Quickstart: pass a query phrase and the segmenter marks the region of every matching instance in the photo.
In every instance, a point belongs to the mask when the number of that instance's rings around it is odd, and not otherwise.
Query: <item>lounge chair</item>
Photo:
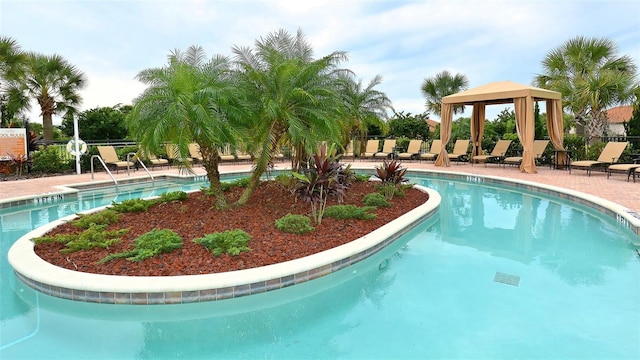
[[[186,164],[190,165],[193,161],[193,159],[189,157],[183,158],[180,154],[178,147],[174,144],[167,144],[166,147],[167,156],[171,163],[179,163]]]
[[[354,142],[352,139],[348,144],[343,155],[341,156],[344,158],[354,158],[354,145],[353,147]]]
[[[156,155],[150,154],[147,153],[141,150],[140,150],[136,158],[142,159],[142,160],[148,162],[146,163],[150,164],[152,169],[158,166],[162,169],[163,166],[167,166],[169,169],[170,163],[169,165],[169,160],[162,158],[157,157]]]
[[[481,155],[473,156],[471,163],[478,162],[482,162],[486,165],[488,161],[494,160],[498,162],[498,163],[502,163],[505,155],[512,142],[511,140],[498,140],[491,153],[487,155]]]
[[[570,162],[569,167],[569,173],[573,168],[586,170],[588,176],[590,176],[591,172],[594,168],[600,168],[607,167],[612,164],[617,162],[620,157],[622,153],[628,145],[628,142],[608,142],[603,149],[600,155],[597,160],[585,160],[573,162]]]
[[[458,165],[460,161],[467,161],[468,157],[467,158],[470,140],[466,140],[458,139],[455,144],[452,153],[449,153],[448,156],[449,160],[451,161],[455,160]]]
[[[422,160],[432,160],[435,162],[440,152],[442,147],[442,143],[440,139],[434,139],[432,142],[429,152],[427,153],[420,154],[419,159]]]
[[[134,162],[128,161],[124,161],[120,160],[113,146],[97,146],[98,151],[100,156],[107,166],[110,166],[118,172],[119,169],[124,168],[128,169],[135,166]]]
[[[188,147],[190,156],[193,161],[200,163],[204,160],[200,152],[199,144],[195,143],[190,143]]]
[[[533,146],[534,160],[537,162],[542,156],[550,140],[534,140]],[[513,157],[508,157],[504,159],[504,164],[515,165],[520,165],[523,159],[523,156],[517,156]]]
[[[607,178],[609,178],[612,173],[625,173],[627,176],[627,183],[633,174],[635,183],[635,174],[640,168],[640,162],[635,164],[612,164],[607,167]]]
[[[406,152],[402,152],[397,155],[398,159],[403,160],[409,160],[416,159],[419,157],[422,144],[422,140],[410,140],[408,147]]]
[[[381,152],[378,152],[374,154],[374,158],[381,158],[385,159],[389,158],[393,155],[396,144],[396,139],[385,139],[383,144],[383,148]]]
[[[363,158],[369,158],[373,159],[374,155],[378,152],[379,142],[379,140],[368,140],[367,143],[365,151],[361,156]]]

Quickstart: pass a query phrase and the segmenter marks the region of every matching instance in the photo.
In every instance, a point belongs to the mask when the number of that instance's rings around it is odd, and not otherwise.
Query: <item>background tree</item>
[[[371,130],[375,134],[383,134],[387,132],[388,128],[385,122],[388,118],[388,111],[393,110],[391,102],[385,93],[375,88],[382,83],[382,77],[379,75],[375,76],[365,87],[361,80],[356,80],[352,74],[347,74],[341,77],[341,92],[344,103],[344,109],[343,122],[345,138],[342,145],[346,145],[351,139],[358,139],[361,147],[361,152],[363,152],[368,136],[372,135]]]
[[[85,86],[86,82],[84,74],[57,54],[49,56],[35,53],[28,53],[25,74],[24,78],[13,81],[9,84],[9,92],[16,103],[20,103],[23,110],[28,110],[30,106],[30,100],[36,100],[40,107],[42,118],[44,140],[50,141],[54,139],[52,118],[54,114],[61,116],[72,115],[77,112],[77,107],[81,102],[79,91]]]
[[[467,77],[463,74],[457,74],[453,77],[446,69],[433,77],[424,79],[421,88],[423,94],[426,98],[426,109],[437,116],[441,116],[442,97],[454,94],[468,89],[469,85]],[[464,105],[453,106],[453,114],[460,114],[464,112]]]
[[[19,112],[24,106],[20,103],[21,97],[15,97],[16,93],[12,93],[11,87],[7,86],[14,81],[20,81],[24,76],[27,58],[26,54],[22,51],[16,40],[10,37],[0,36],[0,122],[0,126],[4,127],[8,127],[13,120],[17,117]]]
[[[161,68],[152,68],[141,71],[136,77],[149,87],[135,100],[133,108],[127,119],[131,134],[146,153],[156,154],[163,152],[165,143],[175,144],[179,152],[178,158],[189,158],[188,143],[198,143],[203,158],[202,164],[205,169],[217,207],[223,208],[228,205],[220,184],[219,161],[219,147],[229,144],[235,145],[237,135],[235,122],[246,115],[242,102],[242,96],[234,82],[229,59],[222,56],[215,56],[208,61],[202,47],[192,46],[184,52],[176,50],[169,55],[169,64]],[[184,161],[181,166],[189,167],[189,163]]]
[[[337,79],[341,70],[336,66],[347,57],[344,52],[335,52],[314,60],[312,48],[300,29],[294,37],[283,29],[255,41],[255,48],[233,46],[232,50],[238,67],[238,78],[246,97],[251,100],[252,115],[250,119],[247,143],[256,157],[254,169],[248,186],[239,200],[239,204],[245,204],[285,138],[295,150],[293,154],[292,167],[295,171],[300,165],[301,157],[317,151],[318,141],[339,142],[341,137],[341,128],[338,117],[343,106]]]
[[[635,82],[636,72],[636,67],[631,56],[617,56],[614,42],[605,38],[589,38],[578,36],[566,42],[561,46],[550,51],[542,62],[543,68],[543,73],[536,76],[534,82],[539,87],[560,92],[565,108],[573,114],[579,131],[583,131],[588,141],[602,135],[607,125],[606,110],[614,105],[628,103],[633,98],[633,93],[639,85]]]
[[[398,137],[405,137],[409,139],[416,139],[427,140],[430,134],[429,127],[426,121],[429,117],[429,112],[414,115],[410,113],[405,114],[403,111],[397,113],[388,121],[389,129],[389,134]]]
[[[126,116],[131,110],[133,106],[119,104],[112,107],[99,107],[81,112],[77,115],[78,119],[79,137],[84,140],[104,140],[125,139],[128,135],[128,128],[125,120]],[[73,117],[65,117],[62,122],[60,128],[61,132],[71,138],[74,134]]]

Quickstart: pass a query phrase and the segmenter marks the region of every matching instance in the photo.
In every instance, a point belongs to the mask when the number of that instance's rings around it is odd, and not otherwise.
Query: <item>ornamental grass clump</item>
[[[246,245],[252,237],[241,229],[236,229],[227,231],[208,234],[203,237],[194,239],[193,241],[205,247],[216,256],[219,256],[225,253],[234,256],[236,256],[243,252],[246,252],[252,250]]]
[[[92,224],[99,225],[106,225],[116,223],[123,215],[111,209],[107,209],[91,214],[81,215],[76,219],[71,222],[72,226],[84,229],[88,229]]]

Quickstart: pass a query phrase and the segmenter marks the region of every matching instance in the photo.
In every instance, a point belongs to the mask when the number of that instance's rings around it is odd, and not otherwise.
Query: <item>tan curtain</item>
[[[546,100],[547,127],[550,140],[557,152],[557,156],[556,165],[563,165],[567,164],[567,155],[563,146],[563,117],[562,104],[561,100]]]
[[[533,143],[535,135],[534,112],[533,100],[531,96],[527,96],[526,98],[514,98],[514,106],[516,118],[516,127],[519,139],[523,147],[523,159],[520,166],[521,172],[532,173],[537,173],[533,151]]]
[[[452,123],[452,112],[453,104],[444,104],[443,102],[441,109],[440,136],[441,142],[442,144],[440,153],[436,160],[434,164],[436,166],[449,166],[449,161],[447,152],[446,147],[450,139]]]
[[[482,155],[482,142],[484,129],[485,115],[485,109],[486,105],[483,101],[478,103],[474,103],[473,107],[470,127],[471,131],[471,139],[473,147],[472,152],[472,156]]]

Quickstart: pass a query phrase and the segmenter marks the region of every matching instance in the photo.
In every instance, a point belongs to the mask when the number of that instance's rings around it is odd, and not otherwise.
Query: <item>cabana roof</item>
[[[534,101],[551,99],[560,100],[562,95],[557,92],[525,85],[509,81],[500,81],[491,83],[451,95],[443,97],[442,104],[463,105],[472,105],[477,102],[483,102],[488,105],[495,104],[502,104],[513,103],[513,99],[531,96]]]

